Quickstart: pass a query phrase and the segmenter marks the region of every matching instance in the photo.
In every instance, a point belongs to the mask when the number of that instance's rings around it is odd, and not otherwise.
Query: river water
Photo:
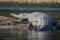
[[[60,8],[56,8],[50,7],[46,7],[34,6],[18,6],[14,5],[16,6],[12,5],[1,5],[0,3],[0,11],[4,11],[2,10],[7,11],[5,10],[10,11],[21,11],[26,10],[24,11],[29,10],[37,10],[48,11],[58,11],[56,10],[60,11]]]
[[[32,31],[32,32],[26,29],[23,29],[19,26],[0,26],[0,40],[60,40],[60,32],[58,31],[52,31],[54,32],[50,31],[44,31],[36,32]]]

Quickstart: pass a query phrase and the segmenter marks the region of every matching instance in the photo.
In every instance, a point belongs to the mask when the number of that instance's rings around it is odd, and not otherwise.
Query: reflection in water
[[[36,32],[32,32],[25,29],[17,28],[14,27],[10,28],[2,28],[2,26],[0,26],[1,27],[0,30],[0,40],[60,40],[60,33],[58,32],[45,31],[44,33],[44,31]],[[7,27],[9,27],[8,25]],[[5,27],[5,26],[4,25],[4,27]]]
[[[31,32],[27,34],[29,34],[28,39],[31,40],[56,40],[55,37],[56,39],[56,34],[54,32],[50,32],[46,31],[47,32],[42,31],[44,32],[40,31],[42,32],[35,32],[31,33]]]

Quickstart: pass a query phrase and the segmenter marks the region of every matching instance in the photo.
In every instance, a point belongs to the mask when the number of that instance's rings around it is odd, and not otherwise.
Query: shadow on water
[[[14,26],[10,26],[13,28],[2,28],[2,26],[0,26],[1,27],[0,30],[0,40],[60,40],[60,32],[56,32],[46,31],[34,32],[29,31],[25,29],[17,28],[12,27]],[[9,27],[8,25],[7,27]],[[5,26],[4,25],[4,27],[5,27]],[[16,27],[17,27],[17,26],[16,25]]]

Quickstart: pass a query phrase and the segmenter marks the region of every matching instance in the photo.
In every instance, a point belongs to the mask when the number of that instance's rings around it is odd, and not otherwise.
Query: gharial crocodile
[[[21,22],[27,21],[28,22],[27,25],[28,29],[32,31],[33,30],[37,32],[42,31],[49,31],[55,29],[56,29],[56,27],[57,21],[54,21],[50,18],[51,17],[46,14],[41,12],[34,12],[30,14],[27,14],[25,13],[17,15],[12,13],[10,14],[13,16],[19,18],[19,20],[14,21],[17,22],[23,21]]]

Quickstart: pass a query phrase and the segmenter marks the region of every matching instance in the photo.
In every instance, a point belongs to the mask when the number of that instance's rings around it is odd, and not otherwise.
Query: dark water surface
[[[36,32],[32,32],[27,29],[24,29],[18,26],[0,26],[0,40],[60,40],[60,32],[54,31],[55,32],[49,31],[44,31]]]
[[[33,10],[37,10],[40,11],[38,10],[45,11],[60,11],[60,8],[49,7],[45,7],[35,6],[18,6],[14,5],[16,6],[12,5],[1,5],[0,3],[0,11],[8,11],[6,12],[11,11],[15,11],[19,12],[20,11],[25,11],[23,10],[27,11],[28,9],[28,11]]]

